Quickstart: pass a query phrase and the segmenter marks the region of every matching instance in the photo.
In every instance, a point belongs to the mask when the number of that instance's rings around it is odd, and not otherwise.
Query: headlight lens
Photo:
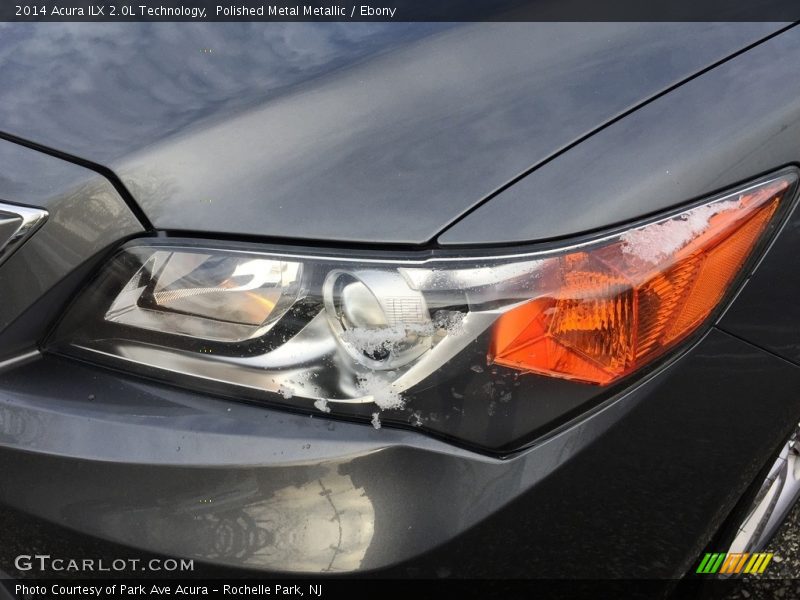
[[[240,397],[374,420],[373,416],[419,425],[490,448],[502,448],[569,414],[598,396],[598,385],[607,386],[648,364],[697,330],[721,302],[772,220],[780,202],[796,184],[794,172],[787,172],[655,221],[577,245],[530,254],[472,258],[431,255],[407,260],[300,255],[207,243],[143,240],[126,246],[75,303],[49,343],[51,349]]]
[[[297,262],[269,259],[251,256],[235,256],[211,253],[137,249],[132,250],[141,266],[113,301],[105,315],[105,320],[142,329],[160,331],[221,342],[239,342],[263,335],[298,300],[303,265]]]

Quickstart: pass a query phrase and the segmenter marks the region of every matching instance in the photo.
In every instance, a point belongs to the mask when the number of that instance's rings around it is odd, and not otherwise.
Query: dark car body
[[[495,453],[412,428],[381,428],[234,400],[52,354],[43,344],[75,295],[121,244],[138,237],[222,240],[346,253],[479,252],[543,247],[612,230],[800,163],[800,29],[779,23],[225,24],[47,24],[0,24],[0,202],[47,209],[49,220],[0,266],[0,501],[57,524],[132,548],[265,572],[321,573],[334,572],[433,577],[680,577],[693,567],[797,423],[800,412],[800,278],[794,257],[800,245],[800,215],[789,201],[779,227],[717,320],[661,363],[553,428]]]

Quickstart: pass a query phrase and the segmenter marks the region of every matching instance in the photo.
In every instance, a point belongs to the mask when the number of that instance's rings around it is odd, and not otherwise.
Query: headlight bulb
[[[404,278],[396,271],[370,270],[351,271],[337,270],[329,274],[323,287],[323,299],[329,323],[343,349],[359,364],[377,370],[390,370],[410,364],[431,348],[434,329],[425,300],[421,292],[411,289]]]

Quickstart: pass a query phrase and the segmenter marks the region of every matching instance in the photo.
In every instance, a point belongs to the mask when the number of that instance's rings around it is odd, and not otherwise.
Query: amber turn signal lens
[[[535,285],[544,293],[503,314],[494,325],[489,362],[523,371],[597,384],[606,385],[647,364],[694,332],[720,303],[774,215],[780,201],[794,184],[794,177],[788,175],[733,193],[668,218],[630,230],[603,242],[548,260]]]

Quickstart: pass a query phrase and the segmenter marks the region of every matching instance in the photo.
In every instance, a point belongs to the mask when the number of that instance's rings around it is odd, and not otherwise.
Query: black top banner
[[[336,21],[340,22],[387,21],[411,22],[506,21],[761,21],[792,22],[800,20],[800,1],[796,0],[576,0],[496,0],[480,2],[475,0],[363,0],[358,1],[270,0],[13,0],[0,3],[0,21],[40,22],[45,21],[120,22],[167,21],[240,21]]]

